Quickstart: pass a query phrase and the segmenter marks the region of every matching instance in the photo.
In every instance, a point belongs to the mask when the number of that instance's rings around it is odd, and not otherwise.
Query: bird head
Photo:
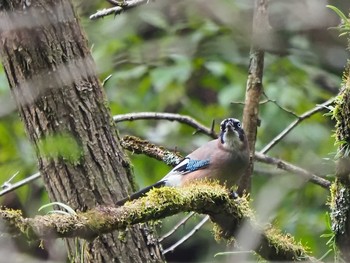
[[[225,149],[230,150],[241,149],[245,144],[246,143],[245,134],[240,122],[240,121],[234,118],[228,118],[224,120],[223,120],[220,125],[220,141],[222,145]]]

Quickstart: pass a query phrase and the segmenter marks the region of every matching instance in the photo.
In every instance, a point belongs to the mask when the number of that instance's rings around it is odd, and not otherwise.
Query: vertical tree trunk
[[[336,121],[336,138],[338,142],[338,157],[336,169],[336,180],[333,184],[331,190],[331,204],[332,230],[334,231],[336,239],[335,240],[341,256],[346,263],[350,261],[350,195],[350,119],[350,77],[349,62],[343,77],[347,80],[342,84],[344,85],[336,101],[335,109],[333,110]]]
[[[249,144],[250,156],[251,156],[249,165],[239,184],[238,193],[242,194],[244,192],[249,193],[251,190],[251,178],[254,168],[254,163],[253,158],[255,151],[255,147],[257,132],[257,128],[259,125],[259,104],[260,98],[263,93],[262,79],[263,77],[264,59],[265,53],[263,50],[264,46],[262,45],[261,40],[267,37],[267,28],[269,27],[268,20],[268,15],[267,11],[268,7],[268,0],[256,0],[253,19],[252,32],[252,43],[250,51],[250,57],[245,99],[245,103],[243,115],[243,124]]]
[[[83,33],[69,0],[39,0],[35,1],[3,0],[0,4],[0,54],[11,89],[26,127],[27,133],[37,153],[39,169],[51,200],[65,203],[77,210],[85,210],[100,205],[113,205],[115,201],[126,195],[131,189],[131,171],[129,162],[120,147],[106,103],[104,94],[96,75],[93,62]],[[140,225],[130,229],[122,240],[118,237],[118,233],[104,235],[91,242],[68,240],[68,253],[72,261],[79,262],[84,258],[84,262],[139,262],[162,261],[157,244],[147,245],[146,235],[142,233]],[[72,143],[68,153],[62,153],[56,142],[64,144],[68,141]],[[49,147],[54,148],[54,152],[47,152]]]

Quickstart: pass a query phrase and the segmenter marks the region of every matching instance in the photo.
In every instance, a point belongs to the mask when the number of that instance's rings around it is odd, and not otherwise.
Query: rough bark
[[[343,84],[342,90],[335,101],[335,106],[333,111],[334,117],[336,120],[336,138],[339,146],[338,151],[336,170],[336,180],[331,188],[331,198],[330,207],[331,205],[332,229],[335,234],[335,240],[341,256],[345,262],[350,262],[350,253],[349,249],[350,245],[350,155],[349,157],[350,149],[350,82],[349,75],[350,71],[349,64],[344,74],[346,80]]]
[[[260,98],[263,92],[262,80],[263,76],[264,58],[264,53],[263,48],[265,48],[262,40],[266,38],[269,27],[267,10],[268,0],[256,0],[256,5],[253,19],[252,42],[250,53],[250,58],[245,100],[245,105],[243,115],[243,124],[249,144],[251,158],[249,166],[239,185],[238,193],[246,192],[250,192],[251,186],[251,177],[254,167],[253,157],[255,152],[255,145],[257,133],[257,128],[259,125],[259,119],[258,115]]]
[[[108,109],[103,91],[95,72],[94,66],[85,37],[69,0],[41,0],[35,1],[3,0],[0,5],[0,53],[10,87],[25,125],[29,137],[33,144],[38,156],[38,166],[51,200],[67,204],[76,210],[84,211],[99,205],[111,205],[132,190],[130,165],[119,144]],[[118,238],[118,233],[106,234],[89,243],[67,239],[68,251],[71,261],[80,262],[83,256],[85,262],[146,262],[162,260],[156,244],[147,245],[147,238],[139,226],[131,227],[122,243]],[[54,153],[48,153],[43,143],[53,136],[68,137],[72,142],[72,152],[78,152],[75,156],[61,154],[59,150]]]

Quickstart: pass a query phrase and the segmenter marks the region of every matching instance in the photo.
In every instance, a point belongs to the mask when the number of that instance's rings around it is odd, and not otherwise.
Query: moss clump
[[[338,146],[339,152],[338,156],[345,157],[349,156],[350,152],[350,146],[349,148],[350,140],[350,83],[350,79],[348,75],[350,71],[349,64],[344,72],[343,79],[342,88],[339,94],[335,100],[335,105],[332,109],[332,116],[336,121],[336,132],[335,130],[336,145]]]
[[[269,246],[275,248],[273,249],[277,252],[275,253],[278,254],[282,252],[280,256],[283,258],[288,258],[292,260],[301,260],[305,259],[307,252],[307,248],[304,247],[300,242],[296,242],[294,238],[289,234],[284,234],[279,230],[275,228],[271,227],[270,227],[266,229],[265,230],[265,234],[267,238],[269,241]]]

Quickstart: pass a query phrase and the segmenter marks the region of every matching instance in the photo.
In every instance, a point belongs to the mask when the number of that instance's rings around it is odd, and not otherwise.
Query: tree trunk
[[[69,0],[39,0],[35,1],[3,0],[0,4],[0,53],[8,80],[29,137],[37,153],[39,169],[51,200],[64,203],[76,210],[85,210],[101,205],[113,205],[116,200],[126,196],[132,190],[130,165],[119,144],[101,85],[97,77],[86,40],[71,4]],[[158,246],[155,242],[150,245],[148,233],[139,226],[129,228],[123,240],[115,233],[101,236],[92,242],[67,240],[69,258],[75,262],[113,262],[141,262],[162,261]]]
[[[334,117],[337,121],[336,126],[336,138],[338,142],[338,156],[336,168],[336,180],[332,186],[330,207],[331,205],[332,229],[335,234],[335,240],[341,256],[345,262],[350,262],[350,253],[349,249],[350,243],[350,158],[349,154],[350,136],[350,92],[349,69],[349,64],[344,74],[346,80],[348,80],[342,84],[344,85],[336,101],[334,112]]]
[[[344,72],[342,88],[335,102],[335,105],[333,111],[333,116],[336,121],[336,129],[335,134],[338,147],[336,171],[336,179],[331,188],[331,200],[330,204],[331,208],[332,229],[335,235],[335,241],[339,250],[341,258],[346,262],[350,262],[350,252],[349,248],[350,246],[350,77],[350,63],[348,60],[348,64]]]

